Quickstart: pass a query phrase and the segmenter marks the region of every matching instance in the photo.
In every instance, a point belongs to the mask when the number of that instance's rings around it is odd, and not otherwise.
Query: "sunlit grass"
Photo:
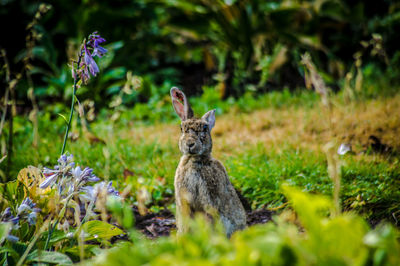
[[[321,147],[329,141],[330,136],[326,130],[325,116],[317,101],[312,104],[301,105],[293,99],[285,104],[262,108],[262,101],[245,112],[235,104],[227,113],[217,116],[216,126],[213,132],[213,155],[224,163],[234,184],[250,202],[253,208],[277,208],[286,201],[279,189],[282,182],[298,186],[306,191],[331,195],[332,183],[327,173],[326,157]],[[72,132],[78,136],[77,140],[69,142],[67,150],[75,156],[78,163],[92,167],[97,175],[105,179],[113,180],[115,186],[122,190],[130,183],[133,187],[144,186],[152,194],[153,204],[173,206],[173,178],[180,156],[177,144],[180,133],[178,120],[161,123],[144,124],[133,120],[127,123],[100,120],[91,124],[91,130],[102,141],[91,144],[80,130],[79,124],[74,125]],[[385,217],[390,220],[393,213],[399,210],[396,204],[396,199],[400,199],[398,178],[400,173],[398,156],[374,154],[367,148],[370,134],[378,136],[382,142],[397,150],[400,146],[400,117],[394,114],[400,113],[400,95],[390,98],[368,100],[346,104],[339,97],[335,98],[333,112],[334,133],[339,143],[351,142],[355,154],[344,156],[342,195],[342,203],[347,209],[352,208],[371,216]],[[18,170],[28,165],[52,166],[55,162],[62,143],[62,125],[51,123],[44,116],[41,121],[40,144],[38,148],[31,148],[30,139],[25,136],[30,130],[29,125],[17,134],[16,148],[11,175],[15,177]],[[195,113],[201,115],[203,107],[195,106]],[[132,190],[130,200],[135,201],[136,191]]]

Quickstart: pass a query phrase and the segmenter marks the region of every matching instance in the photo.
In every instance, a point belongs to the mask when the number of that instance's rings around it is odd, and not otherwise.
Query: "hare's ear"
[[[185,95],[179,88],[175,87],[173,87],[170,92],[172,100],[173,108],[174,106],[175,111],[181,119],[183,121],[184,121],[193,117],[193,112],[187,99]]]
[[[206,121],[208,123],[210,131],[214,126],[215,124],[215,112],[216,110],[214,109],[212,110],[211,110],[206,113],[202,116],[202,119]]]

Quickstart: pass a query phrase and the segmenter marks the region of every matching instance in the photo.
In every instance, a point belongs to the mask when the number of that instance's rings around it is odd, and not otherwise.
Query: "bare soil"
[[[147,237],[152,239],[157,238],[163,236],[168,236],[172,230],[176,230],[175,219],[174,215],[170,211],[166,209],[163,210],[158,213],[150,213],[146,215],[141,216],[136,208],[134,210],[136,221],[135,227]],[[269,210],[263,209],[252,211],[247,211],[247,222],[248,226],[270,222],[272,219],[273,212]]]

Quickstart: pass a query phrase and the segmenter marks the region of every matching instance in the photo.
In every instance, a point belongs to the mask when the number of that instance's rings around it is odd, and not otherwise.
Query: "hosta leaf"
[[[12,224],[10,223],[1,223],[0,226],[0,244],[4,241],[8,234],[11,228]]]
[[[98,245],[86,244],[83,246],[84,250],[85,258],[89,258],[93,256],[94,255],[99,255],[102,249],[98,247]],[[68,254],[72,257],[77,257],[77,259],[80,255],[80,249],[79,245],[75,245],[72,247],[70,247],[62,249],[61,251]]]
[[[111,224],[102,221],[96,220],[94,221],[90,221],[83,224],[81,230],[82,230],[87,234],[89,234],[85,237],[85,241],[97,239],[98,240],[108,240],[115,236],[119,235],[124,233],[121,229]]]
[[[17,180],[23,184],[24,184],[24,188],[26,195],[24,196],[29,196],[33,198],[36,198],[37,196],[42,194],[44,190],[38,188],[40,184],[40,183],[44,181],[46,177],[43,175],[40,169],[32,166],[29,166],[19,171],[17,179],[19,179]]]
[[[47,263],[58,264],[67,265],[72,264],[72,260],[66,255],[58,252],[35,250],[27,256],[26,260],[27,264],[29,262],[43,262]]]

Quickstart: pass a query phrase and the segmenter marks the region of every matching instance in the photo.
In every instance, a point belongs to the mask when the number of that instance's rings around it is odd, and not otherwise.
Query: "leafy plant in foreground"
[[[2,263],[21,265],[26,262],[40,262],[70,264],[72,260],[66,255],[53,251],[55,249],[64,249],[74,244],[77,239],[79,248],[78,252],[71,250],[65,252],[75,255],[79,254],[81,261],[85,256],[85,241],[99,239],[102,243],[107,241],[113,236],[123,234],[121,230],[103,221],[88,221],[99,217],[98,212],[105,213],[107,197],[111,195],[119,197],[119,192],[112,187],[112,183],[99,182],[99,178],[93,174],[93,169],[87,167],[83,169],[79,166],[75,166],[72,155],[64,154],[76,98],[76,91],[82,84],[86,84],[92,76],[96,76],[99,71],[97,64],[92,57],[102,56],[108,51],[99,45],[106,41],[95,32],[88,37],[88,41],[84,40],[78,56],[78,61],[72,63],[72,75],[74,79],[73,93],[69,120],[67,126],[61,156],[58,160],[58,164],[53,169],[44,167],[43,171],[34,167],[29,167],[21,170],[17,181],[6,183],[1,188],[4,196],[1,203],[5,202],[6,208],[1,214],[1,242],[6,241],[6,246],[0,251]],[[41,210],[35,207],[38,203],[46,209],[46,215],[40,214]],[[16,201],[21,198],[21,194],[26,196],[20,204],[16,206]],[[69,240],[69,245],[65,245],[65,240]],[[18,233],[18,237],[12,234],[14,232]],[[106,220],[105,215],[102,215],[103,220]],[[69,227],[74,224],[74,228]]]
[[[305,193],[295,188],[287,186],[282,186],[282,190],[294,211],[287,210],[279,216],[274,218],[275,222],[266,224],[253,226],[235,233],[230,240],[226,238],[220,226],[214,227],[199,217],[191,226],[189,233],[151,241],[132,234],[131,238],[134,243],[126,242],[119,243],[111,249],[102,251],[99,255],[86,263],[88,265],[141,265],[145,264],[154,265],[397,265],[400,261],[398,255],[400,251],[399,231],[390,225],[383,225],[375,229],[371,230],[362,218],[352,213],[340,213],[335,215],[335,204],[327,197]]]
[[[15,217],[10,207],[8,207],[4,210],[0,216],[0,220],[2,224],[7,224],[11,225],[6,233],[7,235],[7,239],[12,242],[15,242],[19,240],[19,238],[11,234],[11,230],[18,230],[23,222],[28,222],[29,226],[35,225],[38,213],[40,213],[41,209],[37,208],[35,203],[33,203],[31,199],[28,197],[26,197],[17,208]]]
[[[89,221],[99,218],[99,213],[106,212],[105,205],[110,195],[116,202],[120,200],[119,192],[114,189],[111,182],[100,182],[99,178],[94,175],[92,169],[88,167],[83,169],[79,166],[75,166],[72,155],[62,155],[53,169],[45,168],[42,173],[38,168],[31,167],[27,170],[23,169],[17,181],[7,183],[4,195],[4,200],[8,206],[0,215],[0,226],[3,231],[1,241],[6,241],[4,248],[8,252],[3,252],[1,259],[3,261],[24,263],[24,261],[43,256],[44,258],[54,256],[61,256],[57,253],[51,253],[55,249],[59,251],[62,250],[73,255],[77,253],[67,249],[78,240],[78,244],[85,250],[87,246],[83,242],[91,240],[106,242],[113,236],[123,234],[122,230],[104,221]],[[27,197],[18,205],[12,205],[12,197],[21,197],[24,193],[30,194],[33,198]],[[9,192],[14,190],[18,193],[9,196]],[[23,193],[18,192],[21,187],[25,188]],[[24,247],[22,249],[15,249],[15,245]],[[40,206],[45,212],[36,207]],[[41,183],[35,182],[42,179]],[[80,258],[85,258],[83,253]],[[48,232],[44,231],[48,228]]]

